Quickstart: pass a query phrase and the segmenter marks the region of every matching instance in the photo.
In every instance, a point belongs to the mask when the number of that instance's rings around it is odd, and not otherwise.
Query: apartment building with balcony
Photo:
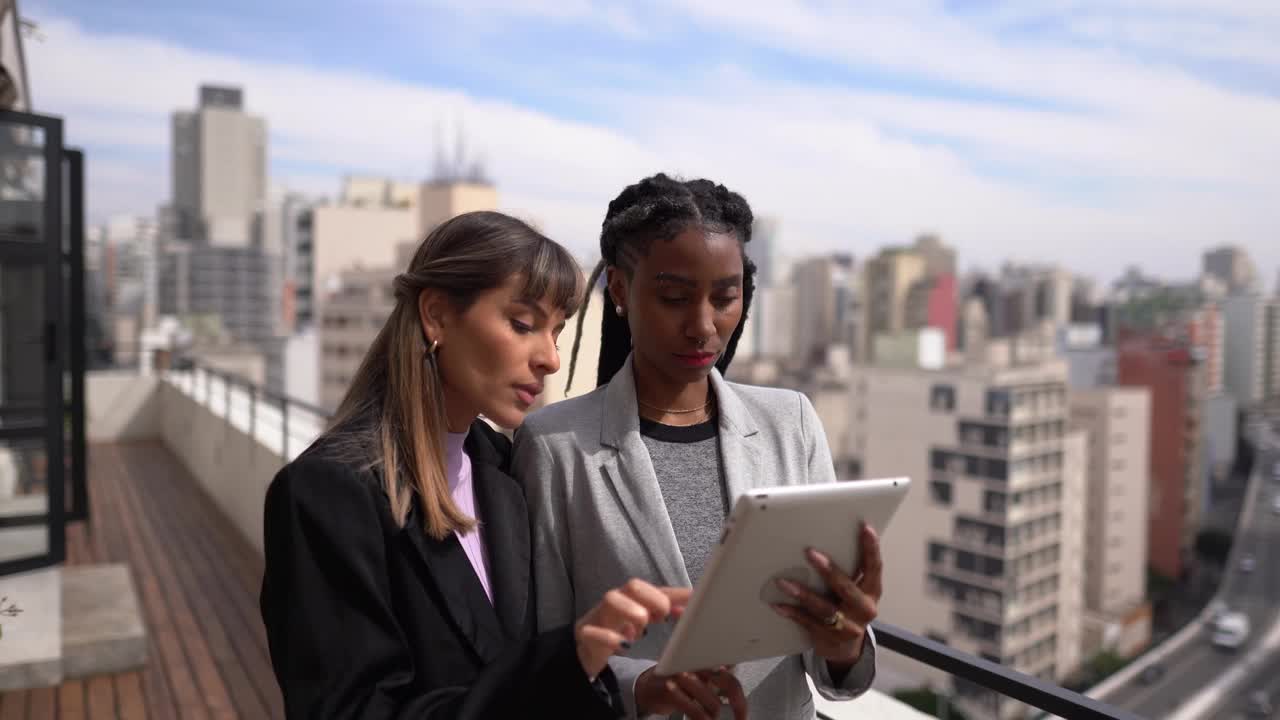
[[[937,370],[852,366],[848,381],[851,415],[846,429],[850,466],[859,468],[862,477],[909,475],[913,487],[883,539],[887,562],[882,618],[957,649],[1055,683],[1070,677],[1081,663],[1080,617],[1084,606],[1084,471],[1088,452],[1086,435],[1068,428],[1067,367],[1061,362],[1008,368],[972,367]],[[968,682],[955,682],[954,692],[976,717],[1020,717],[1027,709]],[[951,679],[935,675],[922,680],[947,684]]]

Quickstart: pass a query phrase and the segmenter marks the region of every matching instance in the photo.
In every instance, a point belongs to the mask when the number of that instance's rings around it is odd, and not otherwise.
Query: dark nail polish
[[[620,645],[625,650],[630,650],[632,647],[632,643],[624,640]]]

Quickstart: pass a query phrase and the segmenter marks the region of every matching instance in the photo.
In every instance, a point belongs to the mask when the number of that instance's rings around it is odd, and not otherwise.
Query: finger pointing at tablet
[[[599,603],[582,617],[574,627],[579,659],[586,674],[593,679],[602,671],[611,656],[628,648],[643,632],[648,625],[679,616],[690,598],[691,590],[687,588],[660,588],[638,579],[632,579],[622,586],[607,592]]]

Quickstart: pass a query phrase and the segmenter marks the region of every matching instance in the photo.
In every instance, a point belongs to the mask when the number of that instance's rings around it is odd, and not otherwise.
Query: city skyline
[[[273,184],[333,195],[343,173],[422,178],[431,172],[437,126],[450,134],[459,121],[504,193],[504,209],[535,219],[555,238],[590,258],[604,206],[624,185],[657,169],[713,177],[745,193],[759,214],[780,218],[779,244],[796,256],[838,250],[864,256],[932,230],[957,248],[966,265],[993,268],[1003,260],[1054,262],[1107,282],[1133,263],[1170,279],[1196,275],[1202,249],[1230,242],[1246,247],[1267,279],[1280,262],[1276,215],[1265,189],[1280,184],[1280,58],[1265,41],[1280,15],[1263,2],[1222,7],[1185,0],[1164,10],[1137,0],[1116,7],[1088,3],[1030,11],[995,2],[953,11],[931,2],[869,12],[820,13],[805,3],[763,11],[669,0],[647,13],[630,5],[389,2],[345,7],[229,3],[213,14],[136,2],[107,11],[90,2],[24,3],[41,34],[27,48],[41,105],[68,118],[68,138],[90,150],[91,219],[124,212],[148,214],[167,197],[167,114],[193,103],[195,86],[208,81],[243,86],[247,109],[268,119]]]

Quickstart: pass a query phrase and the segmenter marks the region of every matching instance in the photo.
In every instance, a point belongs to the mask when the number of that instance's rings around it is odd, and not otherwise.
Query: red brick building
[[[1204,396],[1204,367],[1190,343],[1158,336],[1131,335],[1121,340],[1117,348],[1117,380],[1119,385],[1147,387],[1151,396],[1149,547],[1149,567],[1160,575],[1173,579],[1181,578],[1187,568],[1199,522],[1205,488],[1202,456],[1201,421]]]

